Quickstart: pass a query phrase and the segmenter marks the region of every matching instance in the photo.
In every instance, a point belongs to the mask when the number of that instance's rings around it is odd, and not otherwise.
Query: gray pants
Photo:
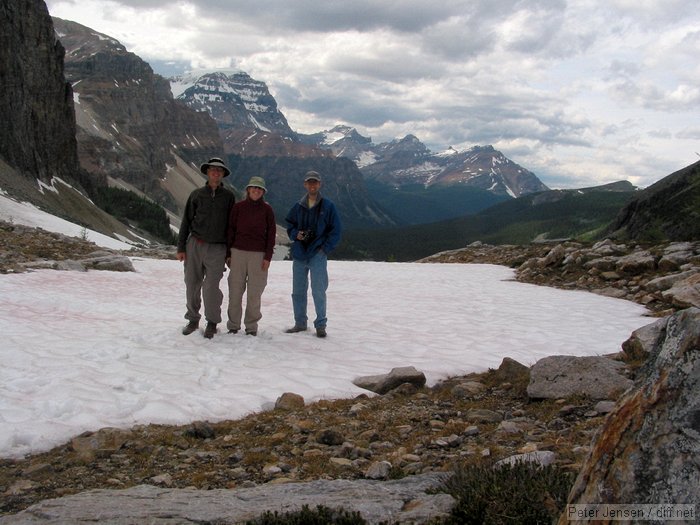
[[[267,283],[268,271],[262,271],[264,252],[254,252],[239,250],[232,247],[230,270],[228,278],[229,294],[228,319],[227,326],[228,330],[241,330],[242,302],[243,296],[247,288],[245,314],[244,321],[246,332],[258,332],[258,321],[262,318],[261,309],[261,297]]]
[[[225,268],[225,261],[227,249],[225,244],[213,244],[200,241],[191,236],[188,240],[186,250],[186,258],[184,264],[184,268],[186,291],[186,303],[187,311],[184,317],[190,321],[199,322],[201,317],[200,310],[203,298],[205,320],[217,324],[221,322],[221,307],[223,300],[223,294],[219,287]]]

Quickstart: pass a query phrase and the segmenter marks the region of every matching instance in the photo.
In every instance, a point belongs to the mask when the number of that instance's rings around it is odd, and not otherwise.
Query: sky
[[[293,130],[311,134],[344,123],[378,143],[414,134],[436,154],[451,146],[459,150],[490,144],[537,176],[551,188],[578,188],[625,180],[643,188],[700,158],[700,11],[696,0],[443,0],[438,4],[421,0],[254,0],[47,0],[49,14],[85,25],[115,38],[165,76],[186,70],[238,69],[267,84]]]
[[[180,333],[185,321],[183,269],[178,261],[132,257],[136,272],[40,270],[16,274],[0,274],[0,364],[0,458],[19,458],[57,446],[83,432],[108,427],[128,428],[138,424],[184,424],[205,420],[212,422],[233,419],[271,408],[285,391],[302,395],[307,403],[323,399],[347,398],[371,393],[352,384],[356,377],[389,373],[395,367],[412,366],[425,374],[429,387],[448,377],[497,368],[506,356],[528,366],[549,355],[604,355],[618,352],[632,331],[653,321],[639,304],[580,291],[562,290],[516,282],[510,268],[495,265],[396,263],[329,261],[328,337],[320,340],[312,330],[294,335],[283,331],[293,325],[291,301],[291,261],[273,260],[263,298],[258,337],[225,333],[223,323],[212,340],[204,339],[201,330],[186,337]],[[71,224],[0,195],[0,219],[65,233]],[[120,249],[124,244],[73,224],[73,228],[101,246]],[[224,320],[228,303],[224,298]]]

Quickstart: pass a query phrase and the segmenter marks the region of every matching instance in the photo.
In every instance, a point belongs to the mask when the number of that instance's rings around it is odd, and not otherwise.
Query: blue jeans
[[[307,327],[308,320],[307,313],[307,293],[310,273],[311,288],[316,316],[314,323],[314,328],[325,327],[327,322],[326,311],[326,291],[328,286],[327,255],[320,249],[310,260],[293,260],[293,282],[292,299],[294,314],[295,326]]]

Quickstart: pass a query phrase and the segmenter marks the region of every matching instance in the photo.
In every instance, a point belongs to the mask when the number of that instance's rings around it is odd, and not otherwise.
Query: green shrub
[[[279,514],[277,511],[273,512],[268,511],[253,520],[246,521],[246,525],[328,525],[332,524],[337,525],[366,525],[367,522],[362,518],[359,512],[355,511],[351,512],[341,508],[333,509],[320,505],[312,511],[307,505],[303,505],[301,510]]]
[[[513,466],[507,465],[496,467],[490,464],[460,466],[442,488],[457,500],[450,517],[445,523],[467,525],[517,525],[550,524],[556,521],[564,508],[568,494],[574,480],[573,474],[552,465],[543,467],[530,463],[518,462]]]

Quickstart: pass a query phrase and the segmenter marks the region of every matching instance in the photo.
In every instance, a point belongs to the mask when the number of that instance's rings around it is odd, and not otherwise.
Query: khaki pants
[[[223,294],[219,288],[219,284],[225,270],[226,244],[213,244],[200,241],[191,236],[188,240],[186,250],[186,256],[184,267],[186,290],[186,303],[187,311],[184,317],[190,321],[199,322],[201,317],[200,310],[203,298],[204,306],[204,314],[206,320],[217,324],[221,322],[221,307],[223,300]]]
[[[261,310],[261,297],[267,283],[268,271],[262,271],[264,252],[254,252],[239,250],[232,247],[230,269],[228,278],[229,294],[228,319],[227,326],[229,330],[241,330],[242,306],[243,296],[247,288],[244,322],[246,333],[257,332],[259,321],[262,317]]]

